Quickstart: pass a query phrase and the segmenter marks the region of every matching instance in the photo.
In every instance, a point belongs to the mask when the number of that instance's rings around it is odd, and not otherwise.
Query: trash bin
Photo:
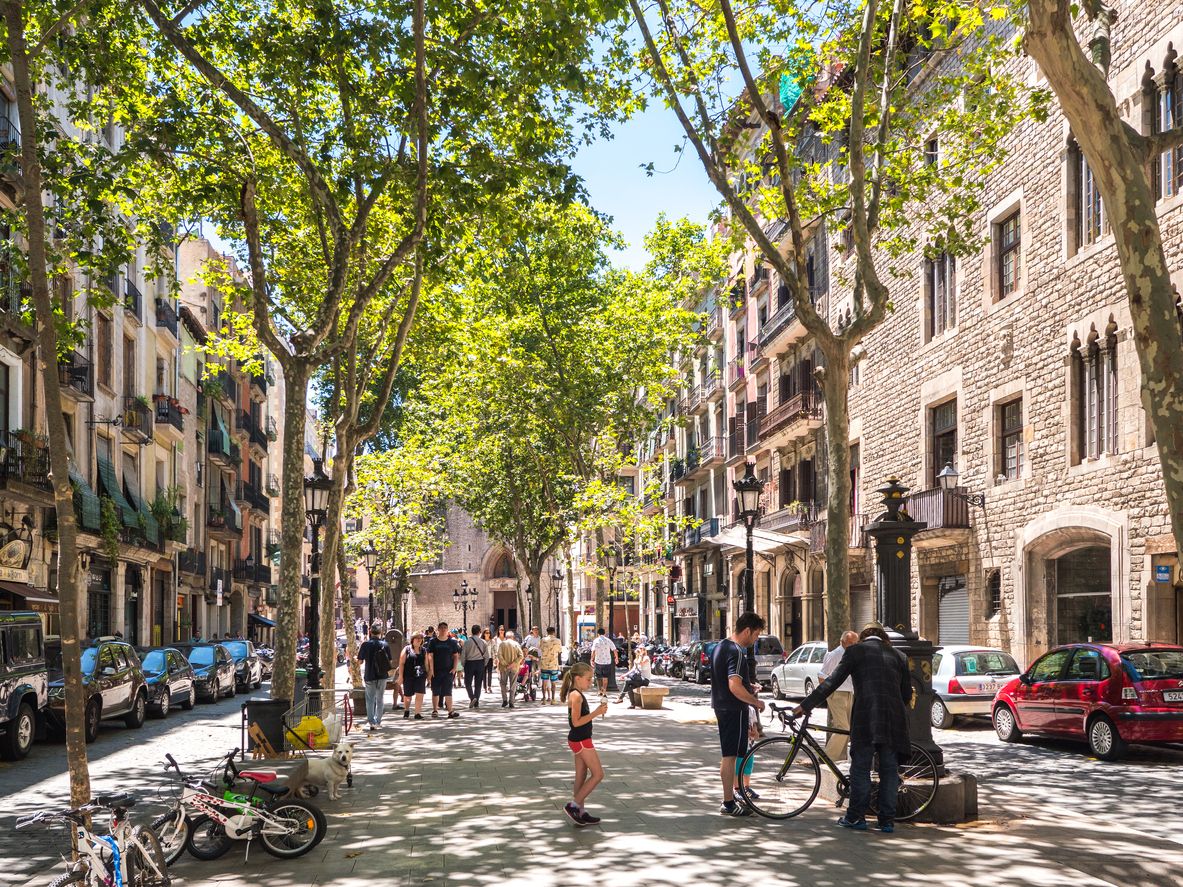
[[[307,684],[307,669],[298,667],[295,671],[294,690],[294,699],[298,702],[304,701]]]
[[[273,751],[281,753],[284,747],[284,731],[283,716],[291,707],[290,700],[263,698],[252,698],[245,704],[248,727],[247,741],[249,750],[253,751],[256,742],[249,729],[257,724]]]

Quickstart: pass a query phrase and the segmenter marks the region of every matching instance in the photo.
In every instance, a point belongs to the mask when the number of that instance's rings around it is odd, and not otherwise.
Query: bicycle
[[[168,887],[170,880],[163,852],[155,832],[142,825],[131,825],[125,813],[136,801],[124,792],[97,797],[86,805],[54,812],[43,811],[18,818],[15,828],[22,829],[35,825],[65,820],[72,826],[77,848],[77,859],[66,861],[67,871],[53,880],[48,887],[64,887],[68,885],[86,885],[90,887],[109,887],[118,883],[130,887]],[[109,832],[106,836],[92,832],[86,822],[90,813],[108,809],[111,813]]]
[[[809,714],[798,720],[791,715],[792,706],[778,706],[774,702],[770,706],[770,719],[778,717],[790,736],[775,736],[762,740],[751,747],[741,762],[742,772],[746,774],[751,763],[750,784],[741,783],[740,794],[746,805],[759,815],[772,819],[787,819],[799,815],[811,806],[820,791],[822,762],[833,772],[837,796],[833,806],[841,807],[850,795],[850,781],[809,731]],[[939,785],[939,770],[931,754],[912,743],[910,761],[900,765],[896,821],[914,819],[930,805]],[[872,785],[870,812],[876,812],[878,795],[877,761],[872,765]],[[849,731],[826,726],[819,728],[828,733],[849,735]]]
[[[153,821],[152,828],[159,838],[167,864],[172,865],[187,849],[193,857],[203,860],[214,860],[226,854],[235,840],[245,840],[247,844],[245,859],[249,859],[250,842],[258,837],[267,853],[280,858],[297,858],[311,851],[323,838],[327,830],[327,821],[319,808],[301,799],[287,796],[287,785],[277,784],[273,772],[239,771],[233,761],[240,750],[236,749],[220,759],[209,779],[199,780],[185,774],[171,755],[166,755],[165,771],[174,770],[183,786],[173,808]],[[244,780],[249,791],[238,790]]]

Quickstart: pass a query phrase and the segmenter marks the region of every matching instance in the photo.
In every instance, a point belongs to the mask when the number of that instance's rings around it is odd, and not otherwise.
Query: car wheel
[[[804,696],[809,696],[813,691],[814,687],[812,679],[807,678],[804,683],[804,687],[803,690]]]
[[[97,739],[99,731],[99,727],[101,719],[101,702],[96,698],[92,698],[88,703],[85,712],[84,728],[85,740],[88,743],[92,743]]]
[[[781,690],[777,677],[774,674],[771,678],[771,687],[775,700],[783,700],[785,697]]]
[[[934,698],[930,712],[930,721],[932,726],[941,729],[947,729],[952,726],[954,718],[940,698]]]
[[[189,690],[185,701],[181,702],[181,707],[185,710],[192,710],[194,707],[196,699],[196,690],[191,686]]]
[[[162,719],[167,717],[171,706],[171,691],[167,690],[162,696],[160,703],[155,707],[154,714],[157,717]]]
[[[1112,721],[1104,715],[1099,715],[1090,722],[1087,728],[1087,734],[1090,751],[1097,757],[1103,760],[1110,761],[1118,760],[1127,752],[1127,744],[1121,737]]]
[[[9,724],[4,735],[0,741],[0,756],[7,760],[19,760],[24,758],[28,753],[33,743],[36,729],[36,718],[33,708],[27,703],[22,702],[18,707],[16,716]]]
[[[1022,734],[1017,724],[1013,710],[1007,704],[1000,704],[994,710],[992,718],[994,728],[1000,740],[1004,742],[1016,742],[1021,738]]]
[[[124,716],[124,723],[128,728],[135,729],[141,728],[145,720],[146,710],[146,693],[138,693],[132,708],[130,712]]]
[[[707,677],[700,666],[696,666],[695,675],[695,679],[698,684],[703,684],[707,683]]]

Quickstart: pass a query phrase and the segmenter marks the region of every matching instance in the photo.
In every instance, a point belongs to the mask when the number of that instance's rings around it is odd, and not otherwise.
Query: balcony
[[[231,577],[228,571],[223,568],[217,567],[211,567],[209,571],[209,594],[215,596],[220,586],[224,596],[224,599],[228,599],[231,589]]]
[[[761,518],[760,524],[761,528],[786,534],[795,532],[808,528],[817,520],[819,509],[817,503],[807,502],[792,502],[772,512]]]
[[[269,442],[276,442],[278,438],[278,432],[277,423],[274,417],[268,416],[265,425],[265,431],[266,437]]]
[[[685,411],[687,415],[695,413],[700,405],[704,403],[699,386],[694,386],[690,388],[685,397],[686,407]]]
[[[238,397],[238,391],[237,384],[227,370],[221,368],[211,375],[202,383],[202,390],[208,396],[215,399],[220,399],[232,405],[237,403]]]
[[[749,409],[746,425],[746,446],[749,451],[757,447],[760,443],[760,422],[767,413],[767,395],[762,395],[753,403],[748,405]]]
[[[236,560],[233,575],[235,580],[248,583],[270,585],[272,581],[272,568],[270,564],[265,562],[256,562],[254,558]]]
[[[206,573],[206,552],[190,548],[180,552],[178,556],[178,569],[180,573],[205,577]]]
[[[249,441],[250,446],[258,447],[265,455],[267,450],[269,441],[258,421],[254,419],[253,415],[247,410],[239,410],[237,414],[236,431],[246,437]]]
[[[752,275],[748,279],[748,290],[749,294],[755,294],[758,288],[768,283],[770,277],[769,270],[765,265],[758,265],[754,270]]]
[[[48,477],[49,469],[49,452],[46,438],[26,432],[5,434],[0,451],[0,480],[6,489],[11,489],[14,484],[31,488],[40,494],[36,499],[52,499],[52,485]]]
[[[3,116],[0,120],[0,165],[7,175],[19,175],[21,136],[17,123]]]
[[[59,382],[63,394],[79,401],[94,402],[94,368],[92,363],[77,352],[73,353],[59,360]]]
[[[752,373],[767,364],[769,360],[768,353],[757,342],[749,342],[748,345],[747,363],[748,371]]]
[[[268,388],[270,381],[266,369],[259,373],[251,373],[250,380],[251,393],[257,395],[260,400],[266,400]]]
[[[183,436],[184,428],[184,421],[182,409],[178,400],[170,395],[158,394],[154,396],[155,419],[157,426],[162,432],[170,432],[178,436]]]
[[[179,339],[178,314],[171,301],[163,299],[156,299],[155,304],[156,328],[168,331],[175,339]]]
[[[776,310],[760,328],[759,342],[763,347],[770,348],[779,335],[788,328],[796,318],[796,304],[791,298]]]
[[[269,531],[268,540],[266,546],[266,553],[268,558],[274,558],[281,552],[281,535],[279,531],[274,529]]]
[[[747,304],[746,300],[747,294],[745,280],[739,279],[731,288],[728,293],[727,302],[731,316],[735,317],[743,311]]]
[[[698,454],[699,466],[705,468],[721,462],[725,458],[724,445],[724,438],[721,436],[716,436],[707,439],[698,449]]]
[[[771,446],[779,446],[821,426],[821,412],[819,399],[814,391],[806,390],[790,397],[775,407],[760,419],[760,438]]]
[[[853,514],[850,519],[850,537],[849,548],[854,549],[864,549],[870,546],[865,530],[868,520],[867,514]],[[810,525],[810,552],[824,553],[827,528],[827,517],[821,516]]]
[[[744,456],[746,447],[746,436],[744,423],[738,423],[728,436],[728,459],[731,459]]]
[[[143,296],[134,283],[130,280],[126,280],[123,302],[124,309],[137,320],[141,320],[143,316],[142,312],[143,300]]]
[[[918,549],[938,548],[967,542],[969,538],[969,503],[954,491],[947,491],[938,487],[917,492],[906,497],[905,509],[913,520],[927,524],[927,528],[919,532],[914,538],[914,546]]]
[[[687,471],[686,463],[680,459],[675,459],[671,461],[670,470],[670,480],[676,482],[682,479],[685,475]]]
[[[280,496],[280,484],[276,474],[269,474],[264,489],[265,492],[268,497],[274,498]]]
[[[739,383],[746,381],[746,369],[743,357],[730,360],[727,367],[727,383],[729,388],[734,388]]]
[[[716,305],[711,307],[707,312],[703,327],[703,333],[709,339],[715,339],[721,335],[723,330],[723,311],[721,307]]]
[[[207,527],[212,535],[225,539],[236,539],[241,537],[242,529],[238,517],[233,509],[228,507],[224,509],[216,505],[211,505],[208,510]]]
[[[9,265],[0,272],[0,312],[15,321],[22,322],[22,302],[29,294],[29,288],[18,268]],[[7,249],[12,249],[10,244]]]
[[[266,513],[270,510],[270,499],[255,485],[247,481],[240,480],[237,485],[235,501],[244,502],[251,508]]]
[[[133,443],[144,444],[152,440],[154,420],[154,409],[143,396],[129,396],[124,398],[124,405],[121,428],[124,437]]]
[[[718,517],[712,517],[701,522],[699,526],[686,530],[683,537],[682,550],[688,549],[703,544],[719,534],[722,528],[722,520]]]
[[[213,427],[208,431],[208,454],[210,459],[224,468],[233,470],[237,469],[239,462],[232,457],[232,451],[236,451],[237,447],[220,428]]]
[[[700,388],[701,394],[705,403],[712,402],[723,394],[724,390],[721,373],[716,369],[706,375]]]

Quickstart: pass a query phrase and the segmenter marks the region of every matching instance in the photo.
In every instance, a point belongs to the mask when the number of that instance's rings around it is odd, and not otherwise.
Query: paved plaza
[[[1177,800],[1183,787],[1183,750],[1136,750],[1121,764],[1092,761],[1080,747],[1045,740],[1004,747],[984,722],[937,733],[950,767],[979,774],[981,821],[963,826],[903,825],[893,836],[838,830],[835,812],[821,802],[791,822],[721,818],[717,813],[717,750],[705,689],[673,680],[670,708],[656,713],[615,706],[594,732],[608,775],[587,806],[604,820],[599,826],[575,830],[561,812],[573,777],[563,707],[501,709],[496,694],[476,713],[463,706],[460,720],[409,722],[387,714],[382,732],[357,736],[353,785],[338,803],[323,800],[330,831],[321,845],[299,861],[278,861],[254,846],[246,863],[242,843],[216,863],[202,863],[185,855],[173,869],[177,885],[462,884],[584,885],[758,883],[843,887],[853,884],[1169,887],[1183,882],[1183,829]],[[190,766],[238,744],[240,697],[134,731],[107,726],[91,750],[94,791],[129,788],[147,796],[139,815],[149,816],[162,781],[157,763],[167,750]],[[41,744],[25,763],[0,768],[0,792],[6,800],[0,820],[0,883],[44,886],[55,875],[54,859],[66,836],[60,831],[13,833],[13,816],[67,798],[66,777],[58,773],[63,747]]]

